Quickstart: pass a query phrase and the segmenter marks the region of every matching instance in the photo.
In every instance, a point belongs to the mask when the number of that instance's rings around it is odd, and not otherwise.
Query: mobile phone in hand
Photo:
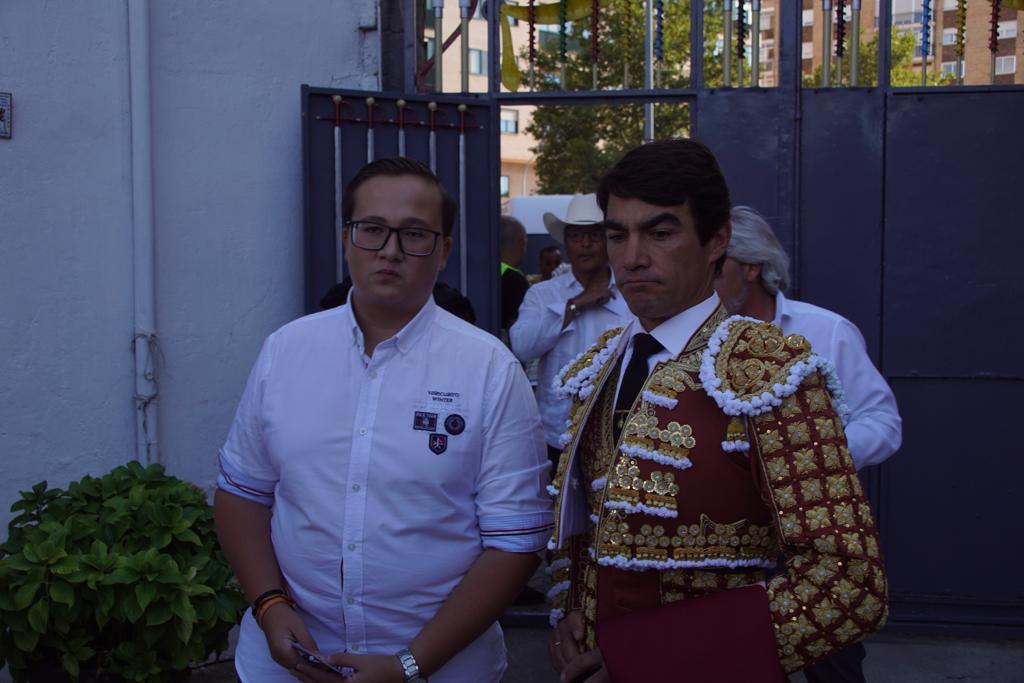
[[[308,664],[320,670],[338,675],[345,678],[351,677],[354,673],[354,670],[348,667],[338,667],[331,664],[315,653],[309,650],[293,639],[290,643],[293,649],[297,651]]]

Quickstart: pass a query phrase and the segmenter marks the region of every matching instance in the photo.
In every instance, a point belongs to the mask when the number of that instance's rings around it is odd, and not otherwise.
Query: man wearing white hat
[[[518,318],[510,331],[511,349],[525,363],[539,358],[537,397],[550,458],[556,464],[561,451],[559,440],[566,427],[570,402],[555,392],[553,382],[561,369],[595,342],[604,331],[617,325],[628,310],[615,285],[608,263],[602,212],[594,194],[574,195],[568,206],[564,221],[551,213],[545,213],[543,219],[549,234],[564,245],[571,271],[536,284],[529,289],[520,308]]]

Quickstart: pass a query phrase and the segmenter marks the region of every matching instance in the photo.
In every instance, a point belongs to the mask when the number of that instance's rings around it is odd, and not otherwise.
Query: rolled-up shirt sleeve
[[[273,352],[273,336],[266,340],[248,379],[226,441],[219,451],[217,487],[224,491],[266,506],[272,506],[278,474],[269,456],[263,436],[262,419],[262,406],[267,379],[270,372]]]
[[[537,406],[527,379],[518,363],[508,356],[506,360],[493,363],[487,379],[489,389],[485,394],[483,444],[475,501],[482,544],[486,548],[525,553],[538,551],[546,547],[553,524],[552,504],[546,492],[549,465]]]
[[[830,348],[821,353],[833,363],[843,388],[850,413],[845,429],[850,453],[858,471],[867,466],[880,464],[900,448],[902,437],[902,423],[893,392],[868,355],[863,337],[855,325],[841,318],[834,327]]]

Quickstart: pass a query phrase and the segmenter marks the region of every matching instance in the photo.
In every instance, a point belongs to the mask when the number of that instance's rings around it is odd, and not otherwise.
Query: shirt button
[[[368,430],[364,427],[365,428],[360,428],[359,433],[361,435],[366,435]]]
[[[368,374],[371,379],[375,379],[377,376],[377,372],[372,370],[368,373]]]
[[[352,486],[352,490],[355,491],[359,491],[361,487],[360,486],[359,484],[355,484]]]
[[[351,597],[350,596],[347,600],[348,604],[350,604],[350,605],[355,603],[355,598]]]
[[[350,551],[354,551],[356,547],[355,544],[350,543],[349,545],[348,543],[347,549]]]

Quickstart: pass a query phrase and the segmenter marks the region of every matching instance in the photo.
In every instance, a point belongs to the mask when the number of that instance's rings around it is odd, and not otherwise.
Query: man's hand
[[[326,660],[334,666],[350,667],[356,670],[355,675],[348,679],[353,683],[404,683],[405,679],[403,667],[395,655],[363,655],[346,652],[332,655]],[[332,679],[321,679],[332,683],[338,683],[338,677]],[[307,668],[304,664],[302,668]]]
[[[587,683],[610,683],[611,679],[603,664],[603,660],[600,649],[596,648],[578,656],[571,661],[562,673],[560,680],[564,683],[573,683],[580,681]]]
[[[579,310],[584,310],[602,305],[612,298],[613,294],[607,286],[586,289],[580,294],[572,299]]]
[[[584,634],[584,624],[582,612],[578,610],[574,610],[558,622],[549,639],[549,654],[551,662],[556,671],[561,672],[565,670],[568,664],[582,653],[582,649]]]
[[[291,641],[296,641],[311,651],[318,652],[317,645],[296,611],[284,602],[269,607],[263,618],[262,629],[267,640],[270,653],[275,661],[294,675],[295,667],[301,662],[301,657],[291,645]]]

